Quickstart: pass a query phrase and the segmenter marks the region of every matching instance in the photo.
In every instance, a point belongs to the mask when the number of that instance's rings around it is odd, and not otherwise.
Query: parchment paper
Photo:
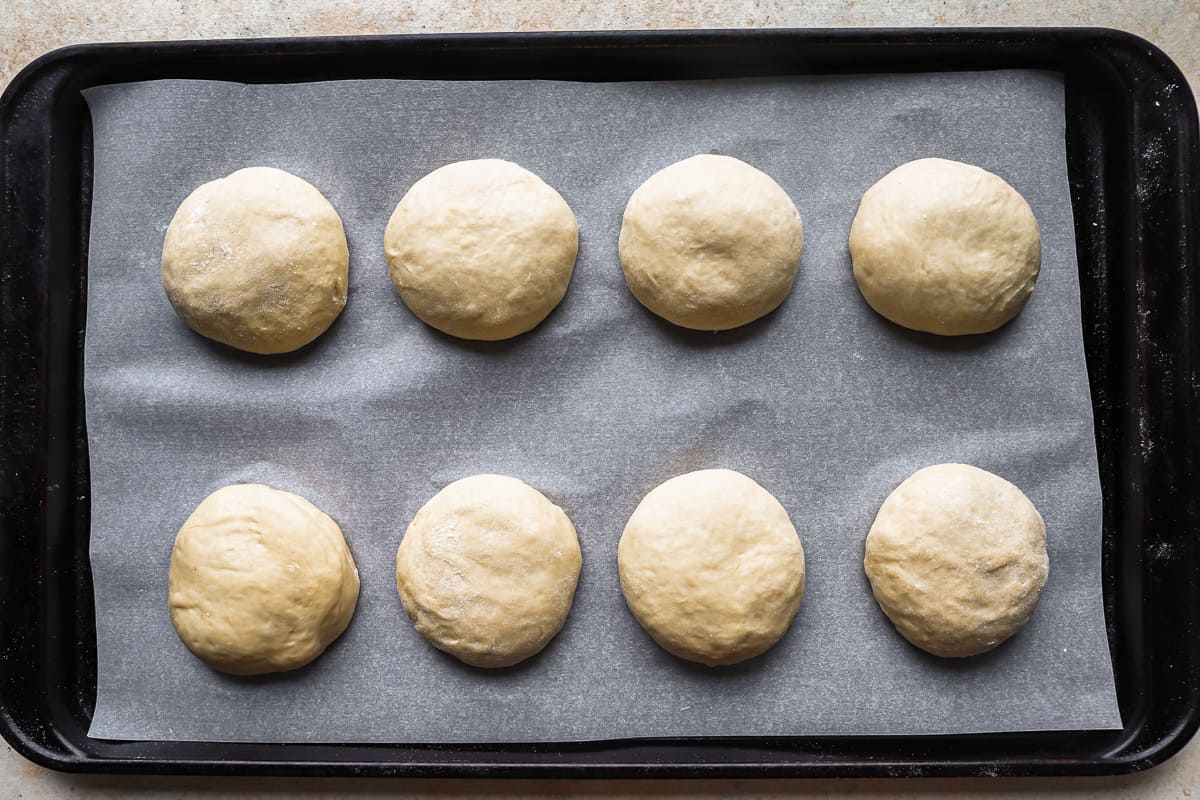
[[[710,735],[911,734],[1120,727],[1101,605],[1099,493],[1064,153],[1063,88],[1058,76],[1031,71],[713,82],[618,83],[372,81],[263,86],[181,81],[106,86],[86,93],[94,120],[95,166],[85,364],[92,489],[92,564],[96,595],[99,696],[90,735],[102,738],[316,742],[487,742]],[[254,480],[301,493],[341,522],[362,574],[362,599],[348,632],[308,669],[275,677],[237,680],[209,670],[177,641],[167,614],[167,573],[174,534],[198,501],[225,483]],[[768,654],[741,665],[714,670],[676,660],[651,642],[624,607],[614,559],[620,532],[640,497],[667,477],[715,465],[744,471],[773,492],[790,512],[807,552],[808,586],[801,611],[787,636]],[[179,202],[197,185],[249,165],[273,165],[306,178],[327,195],[345,221],[352,256],[350,305],[316,345],[282,358],[244,355],[195,336],[174,316],[160,285],[162,234]],[[580,531],[585,565],[573,613],[561,635],[537,658],[502,672],[471,669],[426,645],[407,622],[394,588],[394,552],[414,512],[447,482],[479,471],[518,475],[564,507]],[[1046,517],[1051,564],[1050,580],[1030,626],[991,655],[942,661],[906,645],[878,610],[861,567],[864,537],[883,498],[915,468],[948,460],[972,463],[1014,480]],[[472,345],[426,328],[401,305],[386,272],[381,236],[393,207],[413,181],[447,162],[478,157],[507,157],[536,172],[563,194],[580,221],[581,249],[570,291],[557,311],[535,332],[505,343]],[[898,329],[868,310],[853,282],[846,241],[858,200],[868,186],[903,161],[932,154],[976,163],[1005,177],[1028,199],[1042,227],[1044,267],[1035,294],[1017,320],[993,335],[948,340]],[[803,215],[806,239],[799,279],[781,310],[756,324],[719,335],[678,330],[643,311],[624,286],[616,249],[621,212],[631,192],[656,170],[699,151],[734,155],[768,172],[791,195]]]

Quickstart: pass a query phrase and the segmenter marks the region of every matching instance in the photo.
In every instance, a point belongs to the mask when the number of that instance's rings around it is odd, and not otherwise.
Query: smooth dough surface
[[[851,228],[849,243],[855,279],[867,303],[881,315],[903,327],[943,335],[981,334],[999,328],[1018,314],[1033,291],[1040,270],[1041,246],[1038,224],[1026,200],[1002,178],[973,165],[929,157],[904,164],[881,179],[864,194]]]
[[[347,303],[349,254],[341,219],[326,198],[305,180],[275,168],[256,167],[238,170],[227,177],[201,185],[182,202],[168,227],[162,253],[162,281],[169,301],[182,320],[197,333],[235,348],[261,354],[285,353],[300,348],[325,332]]]
[[[203,500],[178,531],[172,554],[169,578],[169,610],[178,636],[193,653],[215,669],[238,676],[293,670],[310,662],[344,631],[353,616],[359,592],[358,573],[339,526],[328,516],[300,496],[257,484],[235,484],[219,489]]]
[[[415,628],[429,643],[471,665],[491,668],[511,666],[541,651],[562,628],[570,612],[581,569],[581,552],[575,528],[563,510],[520,480],[507,476],[483,474],[461,479],[445,487],[420,509],[403,537],[397,554],[396,579],[402,603]]]
[[[399,202],[385,230],[385,251],[391,278],[405,305],[423,322],[454,337],[477,340],[502,340],[529,331],[543,321],[566,294],[578,249],[578,229],[574,215],[560,194],[529,170],[504,160],[486,159],[452,163],[437,169],[415,183]]]
[[[970,656],[993,649],[1020,630],[1030,619],[1049,574],[1044,522],[1034,506],[1019,488],[992,473],[964,464],[943,464],[922,468],[899,485],[883,503],[866,539],[864,567],[879,605],[905,639],[921,649],[939,656]]]
[[[618,547],[619,576],[626,601],[635,618],[658,644],[676,656],[712,666],[739,662],[765,652],[783,636],[798,610],[804,589],[805,565],[800,539],[786,512],[774,496],[750,478],[733,470],[711,469],[684,474],[664,482],[645,496],[627,523]]]
[[[619,240],[619,254],[629,290],[647,309],[677,325],[697,330],[724,330],[744,325],[775,310],[789,293],[798,270],[803,243],[801,216],[785,191],[768,175],[737,159],[718,155],[698,155],[674,164],[653,175],[633,193],[625,209]]]

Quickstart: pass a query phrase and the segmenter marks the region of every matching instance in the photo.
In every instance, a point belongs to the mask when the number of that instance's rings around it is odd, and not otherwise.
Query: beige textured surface
[[[340,528],[331,518],[303,497],[258,484],[233,484],[217,490],[204,499],[183,524],[175,540],[170,566],[168,606],[177,633],[188,649],[215,669],[235,675],[255,675],[296,669],[314,660],[347,628],[355,610],[359,594],[358,572]]]
[[[1039,226],[1026,200],[1006,180],[977,166],[940,158],[923,158],[897,167],[866,190],[850,229],[849,244],[855,278],[862,295],[876,312],[904,327],[944,335],[980,334],[995,330],[1017,315],[1034,289],[1040,267],[1041,251]]]
[[[542,650],[563,626],[569,614],[580,575],[582,558],[576,530],[564,511],[532,487],[513,477],[483,474],[460,479],[443,488],[418,511],[403,538],[397,553],[396,580],[403,606],[416,629],[429,643],[471,665],[490,668],[512,666]]]
[[[24,63],[56,47],[78,42],[222,37],[407,33],[457,31],[634,28],[985,25],[1100,25],[1132,31],[1159,45],[1182,67],[1194,89],[1200,79],[1200,4],[1194,0],[1115,2],[1111,0],[1038,0],[947,2],[940,0],[666,0],[583,2],[556,0],[394,0],[386,3],[367,0],[229,0],[177,3],[154,0],[64,0],[52,4],[37,0],[6,0],[0,10],[0,78],[5,84]],[[957,780],[598,782],[540,781],[399,781],[371,780],[138,778],[74,776],[51,773],[0,747],[0,796],[28,800],[57,800],[65,796],[117,800],[126,798],[264,800],[291,798],[474,797],[478,798],[557,797],[784,798],[973,798],[1100,797],[1112,799],[1200,797],[1200,742],[1193,742],[1177,757],[1148,773],[1114,778]]]
[[[413,184],[398,203],[385,230],[384,245],[390,276],[405,305],[424,322],[450,335],[473,340],[501,340],[527,332],[543,321],[566,293],[578,250],[578,226],[566,201],[537,175],[512,162],[494,158],[451,163],[435,170]]]
[[[657,486],[642,499],[626,524],[617,549],[621,585],[629,610],[657,643],[676,656],[712,666],[737,663],[765,652],[784,635],[796,614],[804,592],[804,556],[801,543],[785,509],[773,495],[749,477],[729,469],[707,469],[676,476]]]
[[[260,166],[241,169],[226,177],[198,186],[179,206],[167,230],[162,252],[162,282],[169,301],[183,321],[197,333],[239,349],[261,354],[283,353],[298,349],[325,332],[347,303],[349,252],[341,220],[329,201],[307,181],[277,168]]]
[[[1047,577],[1046,527],[1038,511],[1020,489],[997,475],[965,464],[941,464],[920,469],[901,483],[884,501],[866,538],[864,568],[880,607],[907,641],[937,656],[969,657],[993,649],[1021,629],[1032,615]]]
[[[788,195],[772,178],[751,165],[729,156],[700,154],[662,168],[634,191],[624,211],[619,240],[619,255],[628,288],[646,308],[677,325],[698,330],[725,330],[744,325],[774,310],[790,292],[799,266],[803,240],[801,217]]]

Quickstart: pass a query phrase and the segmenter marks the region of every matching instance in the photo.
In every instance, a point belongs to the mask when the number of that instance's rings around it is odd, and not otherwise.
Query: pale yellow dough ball
[[[933,655],[963,657],[991,651],[1020,630],[1030,620],[1048,576],[1045,523],[1037,510],[1020,489],[997,475],[965,464],[941,464],[920,469],[900,484],[882,504],[866,540],[864,568],[880,607],[905,639]]]
[[[341,219],[326,198],[305,180],[275,168],[252,167],[198,187],[180,204],[165,235],[161,266],[162,282],[169,301],[180,318],[195,332],[232,347],[259,354],[290,353],[312,341],[328,329],[347,303],[349,254]]]
[[[339,525],[303,497],[257,484],[235,484],[217,490],[200,503],[178,532],[171,557],[168,600],[171,619],[181,640],[196,655],[216,670],[239,676],[294,670],[314,660],[347,628],[355,609],[359,590],[358,574]]]
[[[583,561],[575,528],[563,510],[524,482],[507,476],[484,474],[461,479],[446,486],[419,510],[402,539],[397,555],[396,580],[402,603],[414,627],[429,643],[471,665],[491,668],[511,666],[541,651],[562,628],[570,612]]]
[[[776,498],[749,477],[729,469],[712,469],[688,473],[668,480],[647,494],[630,517],[618,545],[618,563],[621,585],[629,609],[649,635],[667,651],[682,658],[712,666],[736,663],[763,653],[783,636],[799,609],[805,582],[805,562],[800,540],[786,512]]]
[[[723,330],[742,326],[775,310],[790,292],[797,273],[803,245],[802,218],[787,194],[770,176],[735,158],[717,155],[698,155],[669,166],[649,178],[632,194],[624,212],[619,241],[619,255],[628,288],[644,307],[676,325],[697,330]]]
[[[509,161],[485,159],[452,163],[437,169],[416,182],[398,203],[386,227],[384,245],[391,280],[406,306],[425,323],[449,335],[472,340],[502,340],[527,332],[542,322],[563,298],[568,287],[578,249],[578,229],[574,215],[560,194],[531,172]]]
[[[854,275],[863,296],[875,312],[906,328],[944,335],[980,334],[997,329],[1018,315],[1033,291],[1040,271],[1041,245],[1038,224],[1026,200],[1003,179],[976,166],[943,159],[930,158],[904,163],[865,192],[851,227],[849,243]]]

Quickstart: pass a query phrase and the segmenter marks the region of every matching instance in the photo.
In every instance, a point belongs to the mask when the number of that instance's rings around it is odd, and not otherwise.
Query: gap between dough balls
[[[178,532],[171,557],[168,601],[171,619],[179,637],[191,652],[216,670],[235,675],[252,675],[297,669],[315,659],[346,629],[355,611],[360,587],[357,570],[340,528],[330,517],[300,496],[257,484],[235,484],[214,491],[197,506]]]
[[[619,579],[629,609],[648,634],[663,648],[678,657],[712,666],[732,664],[764,653],[784,635],[800,607],[805,581],[805,561],[800,539],[783,506],[769,492],[744,474],[725,469],[706,469],[668,479],[645,496],[628,521],[618,545]]]
[[[738,328],[771,312],[781,304],[792,288],[799,266],[803,243],[801,216],[785,191],[767,174],[733,157],[703,154],[672,164],[649,178],[632,193],[624,212],[619,241],[619,256],[628,288],[641,304],[660,317],[685,328],[710,331]]]
[[[855,280],[864,298],[875,311],[900,326],[941,335],[964,335],[991,332],[1015,318],[1033,292],[1041,266],[1041,240],[1037,222],[1027,201],[1003,179],[979,167],[945,159],[927,158],[900,165],[865,192],[851,227],[849,242]]]
[[[278,169],[254,166],[197,187],[180,205],[170,223],[163,244],[161,269],[164,291],[177,314],[194,332],[237,349],[260,354],[275,354],[293,351],[313,341],[330,327],[347,303],[349,254],[342,223],[332,205],[317,189],[302,179]]]
[[[879,606],[906,640],[931,654],[949,657],[971,656],[994,649],[1019,631],[1031,618],[1049,573],[1045,523],[1036,508],[1017,486],[990,472],[963,464],[942,464],[923,468],[902,482],[883,502],[865,542],[864,568]]]
[[[420,509],[406,531],[397,552],[396,581],[401,601],[415,629],[432,645],[473,666],[493,668],[511,666],[540,652],[564,626],[572,605],[583,561],[576,531],[565,512],[536,490],[512,476],[481,474],[455,481],[441,490]]]
[[[418,180],[398,203],[388,223],[383,240],[390,277],[404,304],[423,322],[451,336],[474,340],[502,340],[527,332],[542,322],[566,295],[578,250],[578,230],[575,216],[561,195],[532,172],[505,160],[485,159],[449,163]]]

